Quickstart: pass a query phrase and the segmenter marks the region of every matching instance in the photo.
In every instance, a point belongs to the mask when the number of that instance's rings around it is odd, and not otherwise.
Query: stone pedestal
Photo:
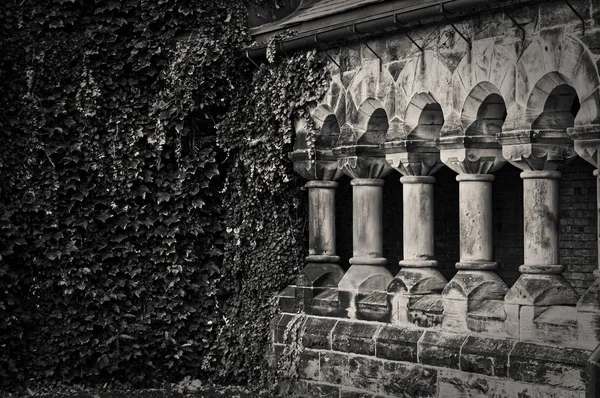
[[[571,160],[574,156],[572,143],[563,130],[520,130],[500,133],[497,137],[503,147],[503,155],[512,164],[524,170],[521,174],[524,187],[523,205],[524,209],[524,264],[519,267],[521,275],[505,296],[505,307],[507,314],[507,330],[510,335],[526,341],[541,341],[547,325],[566,331],[564,338],[568,340],[568,319],[541,317],[553,307],[573,306],[577,303],[578,295],[570,284],[561,274],[564,268],[559,262],[558,251],[558,229],[559,225],[558,204],[558,194],[560,173],[556,171],[558,166]],[[556,332],[551,330],[548,334],[552,336]],[[555,309],[547,314],[553,314]]]

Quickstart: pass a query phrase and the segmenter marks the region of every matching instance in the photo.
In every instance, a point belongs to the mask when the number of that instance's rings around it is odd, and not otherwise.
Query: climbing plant
[[[189,377],[238,382],[256,377],[261,369],[272,309],[269,298],[296,275],[303,255],[304,223],[302,196],[286,155],[293,139],[292,117],[306,117],[306,105],[322,93],[327,75],[314,51],[289,58],[278,57],[254,71],[238,52],[248,43],[245,1],[160,0],[156,1],[10,0],[0,8],[0,23],[5,33],[0,38],[0,389],[50,382],[155,386]]]
[[[225,321],[219,332],[219,356],[221,360],[221,373],[257,379],[264,375],[266,351],[270,342],[266,330],[275,310],[273,297],[298,275],[305,252],[306,211],[301,190],[303,183],[293,171],[286,154],[291,151],[294,137],[293,120],[301,118],[309,119],[309,106],[322,97],[329,81],[324,61],[314,50],[289,57],[273,56],[270,63],[261,65],[233,103],[217,129],[217,142],[226,154],[227,175],[224,185],[224,202],[226,231],[223,270],[220,286],[229,296],[222,306]]]

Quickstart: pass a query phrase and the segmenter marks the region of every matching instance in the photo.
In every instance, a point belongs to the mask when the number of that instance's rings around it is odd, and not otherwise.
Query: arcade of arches
[[[448,46],[416,48],[400,34],[371,40],[369,50],[360,44],[339,48],[334,57],[345,69],[331,65],[332,81],[324,100],[314,107],[312,116],[320,133],[313,148],[308,148],[301,138],[290,156],[296,171],[307,180],[309,208],[309,253],[302,276],[278,296],[282,313],[274,320],[275,351],[285,351],[289,326],[303,316],[303,350],[300,356],[300,395],[325,396],[448,396],[540,396],[581,397],[594,395],[592,353],[600,345],[600,272],[598,268],[597,187],[600,140],[600,79],[597,66],[600,56],[590,49],[575,20],[570,24],[527,27],[524,40],[505,17],[494,32],[466,44],[459,38]],[[302,122],[295,127],[300,139],[306,132]],[[450,28],[437,26],[416,35]],[[599,30],[589,29],[587,35],[600,37]]]

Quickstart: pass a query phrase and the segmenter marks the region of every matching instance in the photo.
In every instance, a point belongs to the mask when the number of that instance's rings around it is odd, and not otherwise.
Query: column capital
[[[435,141],[440,151],[440,158],[443,163],[460,175],[465,174],[485,174],[492,173],[502,167],[507,162],[502,155],[502,149],[500,145],[493,136],[485,136],[459,136],[443,137]]]
[[[345,174],[354,179],[379,179],[384,177],[390,173],[392,169],[386,161],[385,156],[378,145],[350,145],[337,147],[333,149],[333,154],[336,155],[338,168]]]
[[[574,141],[574,148],[577,154],[582,158],[596,167],[599,167],[598,158],[598,152],[600,148],[600,125],[588,125],[584,126],[579,126],[567,129],[568,136]]]
[[[431,176],[441,169],[445,165],[441,164],[439,151],[433,141],[413,140],[400,140],[402,141],[387,142],[382,145],[387,162],[396,170],[405,176]]]
[[[309,181],[333,181],[339,179],[344,173],[339,169],[337,161],[331,150],[326,150],[318,149],[314,151],[314,159],[311,155],[312,152],[307,149],[298,149],[288,153],[288,156],[293,163],[294,171],[303,178]]]
[[[561,164],[565,164],[572,160],[576,155],[574,151],[573,143],[564,130],[514,130],[512,131],[506,131],[497,134],[497,139],[502,146],[502,153],[505,159],[515,166],[523,170],[556,170]]]

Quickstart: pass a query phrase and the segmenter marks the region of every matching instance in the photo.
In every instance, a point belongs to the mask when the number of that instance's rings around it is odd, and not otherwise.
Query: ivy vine
[[[154,387],[188,378],[228,382],[254,379],[263,369],[269,318],[274,311],[270,297],[296,276],[304,254],[305,211],[298,182],[286,157],[294,137],[291,119],[307,116],[307,105],[322,95],[327,77],[322,60],[313,52],[275,59],[255,71],[237,54],[249,41],[244,0],[204,2],[193,0],[126,1],[100,0],[7,1],[0,10],[0,25],[5,33],[0,38],[0,335],[0,390],[53,382],[97,385],[106,383]]]

